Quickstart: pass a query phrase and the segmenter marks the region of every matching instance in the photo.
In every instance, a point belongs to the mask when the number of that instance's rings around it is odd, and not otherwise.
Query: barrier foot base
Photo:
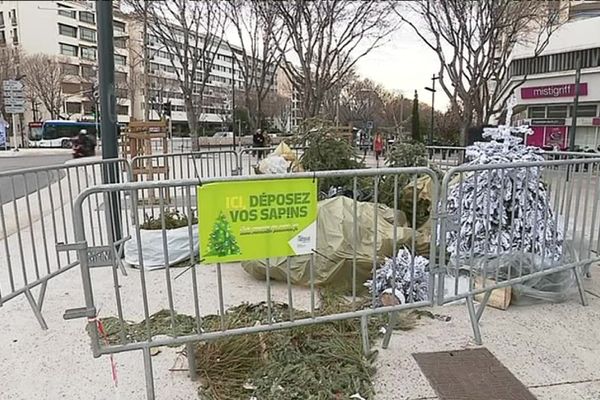
[[[47,330],[48,328],[47,324],[41,312],[41,308],[35,300],[30,290],[28,289],[24,292],[32,310],[38,321],[38,322],[43,330]],[[40,293],[40,297],[43,301],[43,295],[45,292],[45,285]]]
[[[154,383],[153,376],[153,372],[150,348],[145,348],[142,350],[143,356],[144,366],[145,380],[146,386],[147,400],[155,400]]]
[[[583,306],[587,306],[588,304],[586,293],[585,294],[585,289],[583,283],[583,278],[581,272],[581,271],[578,267],[574,267],[573,269],[575,276],[579,293],[581,302]]]
[[[480,330],[479,321],[475,309],[473,296],[468,296],[466,299],[466,303],[469,314],[470,319],[474,335],[474,340],[477,345],[482,345],[482,340]]]
[[[361,333],[362,347],[363,353],[365,357],[368,357],[370,350],[369,338],[368,329],[368,317],[367,315],[363,315],[362,317],[361,315],[361,321],[360,325]]]
[[[396,319],[397,313],[393,312],[389,314],[389,319],[388,324],[386,328],[385,333],[382,344],[382,349],[387,349],[389,345],[395,324],[396,324]]]
[[[195,351],[193,343],[186,343],[186,354],[188,362],[188,367],[190,379],[193,381],[197,381],[197,373],[196,358]]]

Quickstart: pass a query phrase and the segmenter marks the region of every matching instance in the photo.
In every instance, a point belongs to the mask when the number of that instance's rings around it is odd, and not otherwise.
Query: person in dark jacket
[[[266,142],[265,137],[261,129],[257,129],[253,136],[253,147],[257,148],[261,148],[265,147]],[[256,150],[255,153],[257,155],[257,159],[260,160],[264,155],[264,150]]]

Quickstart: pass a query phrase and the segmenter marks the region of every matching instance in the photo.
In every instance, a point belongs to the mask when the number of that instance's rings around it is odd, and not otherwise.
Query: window
[[[64,93],[69,94],[77,94],[80,92],[81,88],[82,87],[78,84],[74,83],[62,83],[61,86]]]
[[[113,25],[114,31],[121,33],[125,33],[125,27],[126,27],[125,23],[117,21],[113,21]]]
[[[2,11],[0,11],[0,27],[4,27],[5,26],[4,21],[4,16]]]
[[[0,46],[6,46],[6,38],[4,30],[1,30],[0,33]]]
[[[77,56],[78,52],[78,47],[76,46],[71,45],[63,43],[59,43],[60,49],[60,54],[66,55],[69,56]]]
[[[9,13],[9,17],[11,21],[12,26],[16,26],[17,24],[17,22],[16,9],[12,9]]]
[[[547,109],[547,118],[566,118],[567,116],[567,106],[565,105],[559,105],[555,106],[548,106]]]
[[[592,48],[581,50],[561,53],[515,60],[511,62],[509,72],[510,76],[533,74],[537,74],[551,72],[572,70],[576,69],[580,59],[582,68],[592,68],[600,66],[600,48]]]
[[[73,11],[67,10],[71,8],[61,4],[58,4],[59,9],[60,8],[64,8],[66,10],[58,10],[58,14],[69,18],[76,19],[76,11]]]
[[[61,65],[61,69],[63,74],[73,76],[78,76],[79,74],[79,66],[77,65],[64,63],[62,64]]]
[[[89,65],[81,65],[82,78],[83,77],[88,79],[96,77],[96,72],[93,66]]]
[[[115,54],[114,57],[114,64],[123,66],[126,65],[126,56]]]
[[[126,83],[127,81],[127,73],[118,71],[115,71],[114,73],[115,83]]]
[[[123,88],[116,88],[115,91],[115,95],[117,98],[121,98],[125,99],[128,98],[128,93],[127,89]]]
[[[596,117],[597,115],[597,106],[594,104],[591,105],[587,104],[579,104],[577,110],[577,117]],[[569,116],[573,116],[573,106],[569,106]]]
[[[19,44],[18,33],[17,28],[14,28],[12,31],[12,37],[13,45],[17,45]]]
[[[81,58],[83,59],[92,60],[96,60],[96,48],[90,47],[81,46]]]
[[[114,47],[117,48],[126,48],[126,39],[124,38],[117,37],[115,38],[114,39]]]
[[[77,28],[67,25],[62,24],[58,24],[59,32],[59,34],[65,36],[75,38],[77,37]]]
[[[85,11],[80,11],[79,15],[79,19],[80,21],[92,24],[95,24],[95,16],[93,13]]]
[[[81,103],[67,102],[66,105],[66,110],[67,114],[77,114],[81,112]]]
[[[528,117],[531,118],[546,118],[545,111],[545,107],[543,106],[532,106],[534,107],[529,107],[528,112]]]
[[[116,111],[118,115],[128,115],[129,111],[129,109],[127,105],[117,105],[116,107]]]
[[[83,27],[80,27],[80,39],[95,43],[96,41],[96,32],[95,30]]]
[[[93,114],[94,110],[94,103],[90,102],[82,102],[83,109],[83,113],[86,115],[90,115]]]

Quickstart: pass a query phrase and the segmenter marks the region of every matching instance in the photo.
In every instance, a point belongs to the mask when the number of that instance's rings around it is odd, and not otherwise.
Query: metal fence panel
[[[193,215],[197,206],[195,194],[198,180],[188,179],[95,186],[84,191],[76,201],[74,218],[75,240],[73,246],[77,247],[82,273],[86,306],[75,311],[79,317],[86,317],[92,337],[92,348],[95,356],[124,351],[143,350],[146,361],[146,375],[149,392],[153,393],[151,363],[148,351],[153,346],[184,344],[236,335],[270,331],[352,318],[360,318],[366,322],[368,316],[411,308],[432,305],[434,283],[432,274],[428,275],[427,297],[424,301],[413,298],[412,291],[416,277],[414,261],[410,273],[410,295],[403,304],[381,307],[374,301],[366,308],[338,314],[316,315],[318,305],[315,266],[322,255],[313,252],[309,261],[310,277],[308,299],[305,303],[309,317],[294,317],[290,303],[290,316],[284,321],[269,320],[269,324],[230,328],[225,321],[226,294],[233,289],[223,277],[224,269],[233,266],[198,266],[197,247],[191,242],[198,227],[188,217],[186,230],[189,240],[191,266],[182,270],[170,265],[164,212],[168,209],[166,193],[175,188],[182,194],[180,204],[187,215]],[[140,264],[137,302],[122,302],[121,284],[116,273],[110,286],[114,289],[114,297],[109,302],[106,297],[107,288],[94,283],[90,272],[89,249],[90,233],[85,213],[86,205],[96,195],[106,195],[112,193],[128,193],[133,211],[132,234],[137,246],[137,256]],[[397,207],[400,202],[399,185],[408,182],[413,184],[411,191],[412,208],[406,212],[411,216],[407,224],[415,227],[417,215],[418,178],[427,177],[432,181],[431,202],[437,204],[437,174],[427,168],[399,168],[318,172],[271,176],[240,176],[205,178],[202,183],[248,181],[270,180],[308,178],[320,179],[333,178],[346,178],[353,189],[364,184],[373,188],[373,212],[375,216],[369,237],[358,237],[358,202],[355,190],[352,201],[351,240],[355,243],[373,240],[372,256],[374,269],[382,259],[378,244],[379,185],[385,178],[392,189],[392,204]],[[162,240],[164,268],[150,271],[144,268],[140,223],[144,213],[139,201],[141,192],[150,189],[157,191],[159,202],[152,207],[162,227],[158,231]],[[152,313],[163,309],[168,311],[173,328],[177,326],[176,314],[185,312],[194,316],[196,323],[195,333],[178,334],[175,328],[172,337],[154,338],[148,319]],[[296,289],[292,286],[288,269],[287,278],[274,289],[274,281],[270,274],[269,260],[265,260],[266,276],[262,292],[247,293],[248,300],[262,298],[271,316],[273,300],[293,303]],[[102,313],[119,316],[121,342],[106,345],[97,329],[98,308],[94,299],[97,292],[103,293]],[[405,228],[404,244],[414,257],[417,252],[417,230],[400,226],[400,214],[394,211],[393,224],[392,255],[399,250],[398,231]],[[220,330],[206,330],[201,315],[207,312],[206,306],[200,299],[209,295],[215,297],[212,303],[219,305],[213,311],[220,317]],[[125,320],[144,319],[147,323],[144,339],[133,339],[127,336]],[[352,287],[348,294],[355,301],[363,284],[356,279],[356,252],[347,267],[352,275]],[[214,268],[214,282],[199,276],[202,268]],[[432,246],[423,250],[432,261],[436,249]],[[161,286],[160,292],[148,290]]]
[[[580,269],[599,259],[600,237],[598,215],[600,158],[588,158],[568,159],[573,156],[562,154],[560,160],[528,163],[495,164],[455,167],[444,176],[441,189],[440,222],[438,241],[439,254],[438,303],[443,304],[466,298],[476,340],[481,343],[478,322],[493,289],[510,286],[564,271],[572,271],[573,282],[577,285],[582,302],[586,303]],[[474,295],[485,293],[481,308],[476,311],[473,304]]]
[[[60,253],[56,249],[56,244],[72,242],[74,238],[71,224],[72,206],[77,196],[85,190],[101,183],[103,178],[109,167],[116,167],[121,173],[121,181],[130,180],[130,169],[126,160],[115,160],[83,162],[79,161],[57,166],[23,169],[0,173],[0,181],[2,185],[0,202],[0,305],[22,294],[26,296],[36,317],[42,328],[46,329],[47,325],[41,312],[48,281],[78,264],[76,256],[73,252]],[[84,211],[87,219],[91,246],[108,245],[107,223],[102,196],[95,194]],[[34,299],[31,289],[40,286],[38,298]]]

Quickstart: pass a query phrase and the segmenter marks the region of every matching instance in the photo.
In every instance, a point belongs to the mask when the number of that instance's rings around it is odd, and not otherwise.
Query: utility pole
[[[143,85],[144,111],[144,121],[149,121],[150,109],[149,111],[148,90],[148,53],[147,46],[148,48],[147,37],[147,29],[148,23],[147,19],[148,11],[148,1],[144,1],[143,29],[142,49],[143,65],[144,87]]]
[[[569,151],[575,151],[575,135],[577,124],[577,117],[579,98],[580,92],[579,88],[581,75],[581,57],[578,55],[576,64],[577,66],[575,78],[575,94],[573,106],[573,110],[571,115],[572,121],[571,127],[569,133]]]
[[[404,98],[402,93],[400,96],[400,137],[402,137],[403,133],[403,108]]]
[[[118,148],[116,104],[114,81],[114,53],[113,32],[112,1],[96,0],[98,48],[99,82],[100,108],[102,116],[101,121],[101,131],[102,159],[118,159]],[[109,205],[108,209],[110,221],[112,225],[113,241],[121,240],[121,210],[118,192],[109,192]],[[110,163],[103,170],[103,183],[116,183],[120,180],[118,166],[114,163]]]
[[[434,109],[435,91],[436,93],[435,84],[436,80],[440,78],[433,74],[431,79],[432,81],[432,87],[426,87],[424,88],[432,93],[431,118],[430,124],[431,123],[428,140],[428,145],[431,146],[433,145],[434,122]]]

